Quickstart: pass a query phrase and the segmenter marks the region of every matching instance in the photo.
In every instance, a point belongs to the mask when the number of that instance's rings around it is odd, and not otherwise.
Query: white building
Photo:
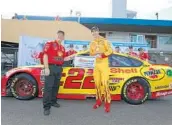
[[[112,18],[135,18],[137,16],[137,12],[129,10],[127,10],[127,0],[112,0]]]

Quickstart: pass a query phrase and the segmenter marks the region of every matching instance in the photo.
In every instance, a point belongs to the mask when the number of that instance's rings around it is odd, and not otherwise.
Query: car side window
[[[110,56],[109,59],[109,63],[110,67],[138,67],[142,65],[142,62],[138,60],[132,58],[119,55],[114,54]]]

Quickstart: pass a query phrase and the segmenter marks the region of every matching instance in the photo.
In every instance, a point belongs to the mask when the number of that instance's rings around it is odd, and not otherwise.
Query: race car
[[[144,103],[147,99],[154,99],[158,98],[162,96],[172,95],[172,67],[167,66],[163,65],[154,65],[150,63],[128,55],[124,54],[113,53],[109,58],[109,87],[111,94],[112,100],[123,100],[130,104],[136,105]],[[78,53],[74,56],[81,59],[75,58],[72,63],[71,61],[65,63],[63,67],[63,71],[61,80],[59,93],[56,98],[69,99],[83,99],[95,97],[95,86],[93,76],[93,67],[95,66],[87,68],[86,65],[91,65],[95,61],[91,61],[89,57],[90,57],[88,53]],[[44,74],[43,65],[39,65],[35,66],[27,66],[15,68],[10,70],[3,75],[1,81],[1,96],[13,96],[17,99],[22,100],[27,100],[32,99],[36,97],[42,97],[44,88]]]

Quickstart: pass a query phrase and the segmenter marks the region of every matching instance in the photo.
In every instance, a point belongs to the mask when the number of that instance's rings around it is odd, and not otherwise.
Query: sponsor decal
[[[158,89],[164,89],[169,88],[169,85],[165,85],[163,86],[159,86],[155,87],[156,91]]]
[[[111,82],[114,83],[121,83],[119,82],[124,81],[124,78],[111,78]]]
[[[93,77],[92,75],[88,75],[88,74],[92,73],[93,70],[91,69],[85,70],[87,69],[76,68],[73,68],[69,69],[67,73],[64,73],[64,76],[61,76],[67,78],[64,81],[63,88],[66,89],[94,89],[95,87],[95,86],[94,82]],[[85,75],[86,73],[87,75]]]
[[[163,96],[171,95],[172,93],[172,89],[171,91],[159,92],[156,93],[156,97]]]
[[[172,89],[172,83],[170,83],[169,86],[170,89]]]
[[[75,57],[74,62],[74,66],[77,67],[84,67],[82,68],[86,67],[85,68],[91,67],[89,68],[93,68],[95,63],[95,57],[85,56],[83,57]]]
[[[172,77],[172,70],[167,70],[166,72],[167,76]]]
[[[162,69],[157,69],[146,67],[147,68],[142,68],[141,71],[142,76],[143,76],[148,79],[151,80],[158,80],[162,79],[165,75],[165,71]]]
[[[77,61],[84,63],[84,62],[93,63],[95,61],[93,60],[88,60],[81,58]]]
[[[40,82],[43,82],[44,84],[45,80],[45,72],[43,68],[40,73]]]
[[[161,71],[159,70],[150,69],[152,70],[144,72],[144,75],[147,76],[151,77],[152,78],[158,78],[158,74],[161,74]]]
[[[124,73],[128,74],[133,73],[138,73],[137,69],[135,68],[126,69],[118,68],[111,68],[110,71],[112,73],[123,73],[124,75]]]
[[[120,86],[109,86],[109,90],[111,91],[115,91],[115,90],[120,88]]]

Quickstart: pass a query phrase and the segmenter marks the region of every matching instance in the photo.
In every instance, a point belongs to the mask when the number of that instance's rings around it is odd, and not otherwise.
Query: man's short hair
[[[87,48],[87,45],[83,45],[83,48]]]
[[[144,49],[142,48],[138,48],[138,51],[142,51]]]
[[[119,46],[114,47],[117,48],[119,48]]]
[[[130,47],[129,45],[129,49],[133,49],[133,48],[132,44]]]
[[[69,47],[72,48],[75,46],[72,44],[71,43]]]
[[[61,30],[60,29],[57,33],[57,34],[61,33],[61,34],[65,35],[65,32]]]
[[[95,31],[99,31],[99,28],[96,26],[95,26],[91,28],[91,32]]]

